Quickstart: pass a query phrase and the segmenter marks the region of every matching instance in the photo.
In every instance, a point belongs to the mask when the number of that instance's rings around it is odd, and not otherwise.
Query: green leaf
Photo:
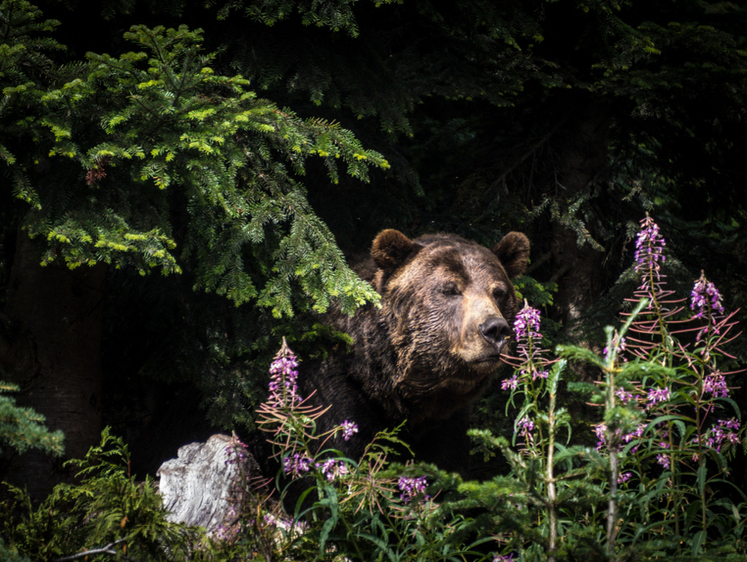
[[[693,556],[697,556],[701,555],[702,551],[702,547],[705,542],[707,535],[707,530],[702,530],[695,533],[692,539],[691,548],[691,552]]]

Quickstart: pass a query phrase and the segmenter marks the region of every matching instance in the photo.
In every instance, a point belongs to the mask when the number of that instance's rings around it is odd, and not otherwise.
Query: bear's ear
[[[512,278],[522,274],[526,268],[530,251],[530,244],[528,238],[523,233],[515,232],[509,232],[492,250],[501,262],[509,277]]]
[[[376,265],[386,273],[390,274],[402,265],[411,254],[420,250],[422,246],[413,242],[399,231],[392,229],[387,229],[378,234],[373,243],[371,251],[372,256]]]

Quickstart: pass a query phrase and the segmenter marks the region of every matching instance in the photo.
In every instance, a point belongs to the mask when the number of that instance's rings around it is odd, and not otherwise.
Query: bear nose
[[[495,316],[489,318],[478,327],[481,335],[488,343],[496,347],[500,352],[500,350],[506,342],[508,337],[511,335],[511,330],[508,324],[504,318]]]

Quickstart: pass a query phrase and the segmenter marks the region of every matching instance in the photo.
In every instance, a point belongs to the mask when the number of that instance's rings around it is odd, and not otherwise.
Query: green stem
[[[338,518],[341,520],[347,531],[348,537],[355,537],[355,533],[353,528],[349,523],[344,517]],[[364,560],[365,558],[364,554],[361,551],[357,540],[352,540],[353,547],[354,547],[359,560]],[[391,526],[389,527],[393,529],[397,527]]]
[[[554,418],[556,393],[551,390],[550,397],[548,427],[547,477],[548,487],[548,501],[549,523],[550,527],[549,534],[549,551],[548,562],[554,562],[554,556],[556,548],[557,530],[557,520],[556,503],[557,499],[554,475],[554,466],[555,416]]]
[[[704,388],[704,381],[706,368],[703,364],[703,369],[701,373],[694,369],[699,380],[698,382],[697,397],[695,405],[695,422],[697,430],[698,442],[697,444],[699,473],[705,462],[704,456],[703,445],[704,435],[702,425],[705,419],[701,419],[701,405],[703,398]],[[700,488],[699,492],[701,503],[701,524],[703,531],[706,531],[707,523],[707,518],[705,492],[705,485]]]
[[[673,426],[671,419],[667,425],[670,469],[672,476],[673,487],[675,490],[673,493],[673,509],[675,524],[675,532],[678,537],[680,534],[679,505],[679,492],[676,491],[680,489],[679,482],[679,473],[676,469],[674,450],[674,443],[672,438]]]
[[[649,263],[649,270],[648,274],[651,285],[651,289],[649,292],[654,309],[658,322],[659,331],[663,346],[668,350],[667,339],[667,331],[665,322],[662,314],[661,307],[658,301],[658,292],[654,284],[654,268],[652,263]]]
[[[608,507],[607,526],[607,555],[610,560],[613,557],[615,544],[615,525],[617,514],[616,496],[617,492],[617,480],[619,471],[617,453],[615,449],[617,445],[613,438],[613,433],[608,425],[607,430],[607,442],[610,446],[610,494]],[[607,370],[607,412],[611,411],[615,405],[615,385],[614,366],[610,366]]]
[[[617,492],[618,462],[616,451],[610,450],[610,467],[611,471],[610,482],[610,495],[608,508],[607,535],[607,555],[610,560],[614,554],[615,538],[615,524],[617,513],[616,496]]]

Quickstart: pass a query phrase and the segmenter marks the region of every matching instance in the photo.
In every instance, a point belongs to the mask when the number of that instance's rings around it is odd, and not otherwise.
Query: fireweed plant
[[[723,347],[740,334],[733,334],[735,311],[726,315],[718,289],[703,275],[694,283],[689,302],[689,319],[686,299],[677,299],[667,287],[662,271],[665,243],[655,222],[648,216],[643,222],[636,243],[635,266],[642,279],[633,299],[647,302],[637,315],[628,317],[630,329],[624,354],[612,354],[608,361],[607,395],[611,406],[629,410],[640,420],[633,432],[629,426],[622,428],[625,462],[617,474],[623,488],[632,489],[636,486],[647,491],[650,501],[645,523],[639,520],[634,526],[634,514],[629,511],[618,515],[632,521],[620,540],[632,541],[641,536],[651,538],[669,528],[697,556],[710,542],[718,543],[739,540],[743,527],[739,510],[715,492],[731,486],[726,453],[739,442],[741,411],[729,395],[728,378],[740,371],[724,370],[735,358],[724,351]],[[649,369],[638,378],[614,377],[617,372],[625,373],[625,360],[639,362]],[[601,448],[611,452],[611,434],[609,424],[604,433],[606,441]]]
[[[729,479],[728,452],[741,441],[740,410],[730,396],[729,377],[740,371],[724,370],[735,359],[722,348],[734,338],[734,313],[726,314],[718,289],[703,275],[694,283],[689,305],[667,288],[661,266],[665,261],[665,242],[651,217],[644,218],[636,241],[635,268],[641,280],[621,329],[606,328],[606,346],[600,354],[579,346],[558,346],[559,360],[553,365],[542,348],[539,312],[526,304],[515,319],[516,357],[510,359],[516,370],[501,386],[511,393],[509,403],[518,408],[512,444],[485,431],[470,432],[485,446],[499,447],[512,467],[511,476],[521,484],[521,492],[512,494],[514,505],[528,512],[532,527],[513,534],[495,533],[504,555],[515,552],[523,561],[576,557],[587,551],[611,560],[678,556],[719,557],[731,552],[744,554],[744,504],[734,505],[723,491],[745,498]],[[567,383],[567,391],[587,393],[590,403],[603,407],[601,422],[596,425],[597,447],[568,446],[571,428],[568,412],[556,405],[558,385],[567,360],[583,361],[597,367],[602,375],[596,384]],[[464,485],[474,498],[484,494],[484,487]]]
[[[242,517],[251,523],[245,526],[244,545],[254,541],[256,551],[263,559],[340,560],[345,556],[358,560],[378,559],[399,560],[461,560],[469,553],[456,538],[464,519],[442,508],[428,493],[427,469],[390,463],[390,458],[407,445],[396,437],[400,428],[378,434],[359,461],[347,458],[330,446],[330,439],[337,435],[345,441],[359,431],[354,420],[340,420],[340,424],[326,433],[317,433],[316,421],[326,410],[308,405],[308,397],[300,397],[297,383],[299,362],[284,340],[270,368],[269,397],[258,409],[258,426],[267,433],[280,467],[275,486],[281,492],[280,502],[265,501],[264,505],[250,502]],[[271,507],[283,504],[291,514],[282,515]],[[455,476],[439,473],[445,480],[454,480]],[[240,444],[232,454],[242,454]],[[440,475],[433,468],[429,474]]]

